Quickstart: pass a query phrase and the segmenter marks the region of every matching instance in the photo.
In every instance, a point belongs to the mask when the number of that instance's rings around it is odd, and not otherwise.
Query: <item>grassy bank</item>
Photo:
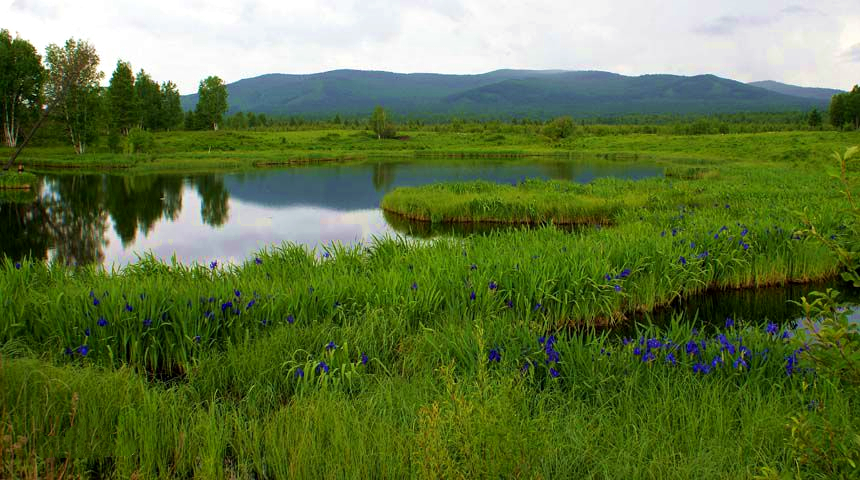
[[[26,190],[32,188],[36,182],[37,178],[33,173],[23,172],[4,171],[0,170],[0,190]]]
[[[217,169],[232,170],[301,163],[338,160],[356,160],[389,156],[454,157],[566,155],[571,152],[619,155],[628,157],[653,156],[668,158],[695,158],[701,160],[743,160],[789,162],[803,162],[827,157],[832,151],[841,150],[847,145],[860,143],[860,132],[778,132],[774,133],[683,136],[647,134],[600,136],[581,136],[555,141],[538,134],[477,132],[466,133],[421,131],[403,132],[404,139],[377,139],[367,132],[359,130],[321,130],[285,132],[163,132],[154,134],[155,146],[151,152],[129,155],[108,153],[103,147],[95,146],[85,155],[75,155],[69,146],[28,147],[20,157],[23,164],[29,168],[119,169],[139,171],[172,170],[195,171]],[[0,149],[3,155],[10,153],[10,149]]]

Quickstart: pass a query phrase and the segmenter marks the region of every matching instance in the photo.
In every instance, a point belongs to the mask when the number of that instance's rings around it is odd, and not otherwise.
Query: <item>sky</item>
[[[134,70],[145,69],[156,81],[175,81],[182,94],[195,92],[200,79],[216,74],[228,83],[268,73],[307,74],[343,68],[402,72],[481,73],[502,68],[582,70],[603,70],[629,75],[656,73],[691,75],[708,73],[745,82],[770,79],[800,85],[848,89],[860,81],[860,5],[857,0],[724,0],[714,1],[690,0],[547,0],[266,0],[0,0],[0,26],[30,41],[42,54],[49,43],[61,44],[70,37],[87,40],[97,48],[107,80],[119,59],[131,62]]]

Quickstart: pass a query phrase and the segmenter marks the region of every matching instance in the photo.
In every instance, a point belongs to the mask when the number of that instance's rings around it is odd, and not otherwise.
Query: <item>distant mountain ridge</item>
[[[826,88],[806,87],[796,86],[770,80],[747,83],[750,85],[766,89],[774,92],[797,97],[814,99],[829,102],[834,95],[845,92],[841,90]]]
[[[307,75],[269,74],[228,84],[230,114],[239,111],[318,118],[327,118],[337,114],[344,116],[367,115],[378,104],[400,117],[437,118],[463,117],[468,118],[546,118],[562,115],[580,117],[613,116],[635,114],[696,114],[802,110],[825,107],[828,100],[801,89],[803,96],[774,91],[770,82],[763,86],[746,84],[712,75],[683,76],[658,74],[632,77],[601,71],[525,70],[501,70],[475,75],[458,75],[423,73],[406,74],[378,71],[337,70]],[[181,97],[185,110],[193,108],[198,98],[195,94]]]

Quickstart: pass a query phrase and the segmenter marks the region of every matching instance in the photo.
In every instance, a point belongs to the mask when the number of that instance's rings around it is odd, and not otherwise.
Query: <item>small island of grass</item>
[[[610,224],[618,213],[624,208],[642,206],[647,199],[633,192],[621,192],[616,187],[618,182],[603,182],[596,188],[592,185],[582,185],[565,181],[528,180],[512,185],[483,181],[461,182],[397,188],[384,197],[381,204],[382,209],[409,219],[435,223],[499,223],[528,224],[553,223],[561,225],[584,224]]]

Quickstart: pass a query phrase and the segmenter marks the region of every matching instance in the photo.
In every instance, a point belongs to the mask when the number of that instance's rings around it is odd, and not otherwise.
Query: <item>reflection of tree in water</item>
[[[135,240],[138,228],[146,235],[163,216],[174,221],[181,211],[183,180],[181,176],[148,175],[144,176],[108,176],[104,178],[105,207],[113,219],[114,229],[125,246]]]
[[[16,260],[29,257],[35,260],[42,259],[47,259],[47,252],[50,245],[50,235],[47,224],[40,208],[34,208],[34,199],[41,195],[41,183],[34,194],[27,197],[10,198],[0,197],[0,240],[0,252]]]
[[[101,203],[100,179],[96,177],[77,177],[70,176],[53,179],[43,191],[41,183],[32,198],[25,202],[0,202],[0,253],[15,259],[27,257],[46,260],[52,248],[54,261],[69,264],[84,264],[103,261],[106,242],[104,237],[107,216],[102,212]]]
[[[101,179],[97,176],[56,176],[48,182],[49,193],[33,204],[35,208],[42,208],[45,213],[45,220],[53,237],[51,242],[54,249],[54,260],[66,264],[79,264],[102,263],[104,259],[104,248],[107,244],[105,237],[107,225],[107,216],[103,209],[104,193],[101,188]]]
[[[35,259],[47,259],[51,249],[56,261],[69,264],[103,263],[106,237],[108,214],[124,247],[135,241],[138,231],[148,234],[162,218],[175,221],[182,211],[183,177],[175,175],[115,176],[89,175],[56,175],[48,177],[44,188],[40,185],[30,196],[0,197],[0,256],[6,255],[17,260],[28,256]],[[221,175],[198,176],[191,180],[202,200],[201,215],[205,223],[215,226],[223,225],[229,217],[229,195]]]
[[[570,161],[548,161],[546,162],[541,162],[537,164],[547,178],[560,180],[570,180],[574,178],[574,164]]]
[[[201,216],[204,223],[211,226],[220,226],[227,222],[229,218],[229,195],[221,175],[204,175],[191,178],[191,183],[195,185],[202,202],[201,209]]]
[[[388,191],[394,180],[394,176],[396,165],[390,162],[378,162],[373,165],[372,182],[376,191]]]

